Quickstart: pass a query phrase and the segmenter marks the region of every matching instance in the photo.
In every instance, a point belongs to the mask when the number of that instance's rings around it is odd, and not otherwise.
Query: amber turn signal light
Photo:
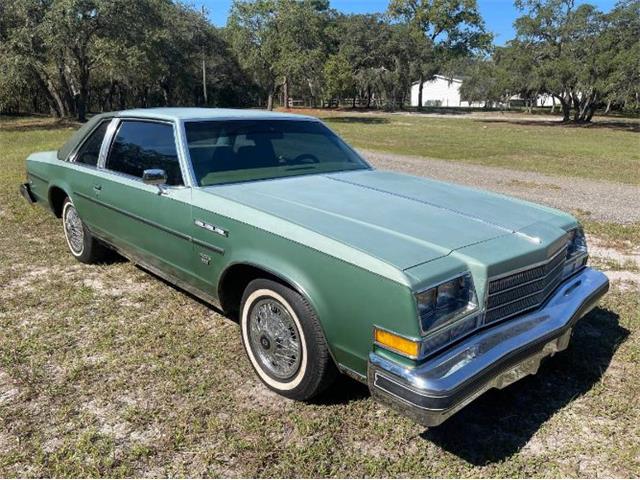
[[[419,342],[413,341],[382,329],[375,328],[374,335],[375,342],[380,346],[411,358],[416,358],[419,356],[420,348]]]

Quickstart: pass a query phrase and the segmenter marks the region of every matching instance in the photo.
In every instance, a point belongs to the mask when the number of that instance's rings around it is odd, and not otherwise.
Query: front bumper
[[[437,426],[492,387],[501,389],[526,376],[537,372],[542,359],[567,348],[575,323],[592,309],[609,288],[608,278],[602,273],[586,267],[579,273],[563,283],[541,308],[480,332],[466,339],[459,344],[416,367],[408,368],[391,361],[374,352],[369,355],[368,383],[373,397],[397,409],[425,426]]]

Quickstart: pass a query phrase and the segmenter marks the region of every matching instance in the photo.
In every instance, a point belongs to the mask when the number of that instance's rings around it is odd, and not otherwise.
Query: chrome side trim
[[[152,221],[127,211],[111,205],[79,192],[74,192],[75,195],[108,209],[126,216],[130,218],[175,236],[186,241],[208,249],[222,255],[225,253],[224,249],[200,240],[195,239],[191,236]]]
[[[210,250],[216,253],[223,255],[225,251],[223,248],[212,245],[198,239],[192,237],[191,240],[194,244],[199,246]]]
[[[99,200],[83,193],[74,191],[74,194],[89,201],[108,209],[126,216],[140,222],[173,235],[186,241],[191,241],[191,237],[183,233],[149,220],[142,217]]]

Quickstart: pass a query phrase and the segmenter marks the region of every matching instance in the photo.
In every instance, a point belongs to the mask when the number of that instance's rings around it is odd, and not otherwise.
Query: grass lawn
[[[343,377],[328,394],[312,405],[287,401],[267,391],[255,377],[242,349],[238,327],[205,305],[124,261],[95,266],[81,265],[68,254],[59,221],[40,208],[30,208],[16,191],[24,177],[23,160],[30,151],[56,149],[71,132],[70,128],[36,122],[0,119],[0,434],[0,477],[171,476],[322,476],[483,477],[492,476],[569,477],[640,476],[640,294],[615,286],[601,305],[578,324],[571,347],[542,366],[540,373],[505,389],[486,394],[442,426],[428,431],[372,401],[364,386]],[[338,123],[356,143],[381,134],[384,125]],[[616,151],[618,139],[600,146],[601,151]]]
[[[596,123],[590,126],[564,126],[554,122],[520,121],[511,116],[503,118],[445,118],[423,117],[414,115],[352,114],[345,113],[338,115],[320,110],[312,110],[311,114],[320,115],[335,130],[358,148],[421,156],[437,159],[503,167],[557,175],[573,176],[640,185],[640,124],[636,120]]]

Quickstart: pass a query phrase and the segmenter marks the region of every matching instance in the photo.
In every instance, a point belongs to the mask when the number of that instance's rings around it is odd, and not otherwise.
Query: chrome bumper
[[[543,359],[567,348],[575,323],[592,309],[609,288],[608,278],[602,273],[586,267],[579,273],[563,283],[540,309],[479,332],[421,365],[413,368],[408,368],[391,361],[374,352],[369,355],[368,383],[373,397],[395,408],[425,426],[437,426],[489,389],[496,388],[500,389],[528,375],[536,373]]]

